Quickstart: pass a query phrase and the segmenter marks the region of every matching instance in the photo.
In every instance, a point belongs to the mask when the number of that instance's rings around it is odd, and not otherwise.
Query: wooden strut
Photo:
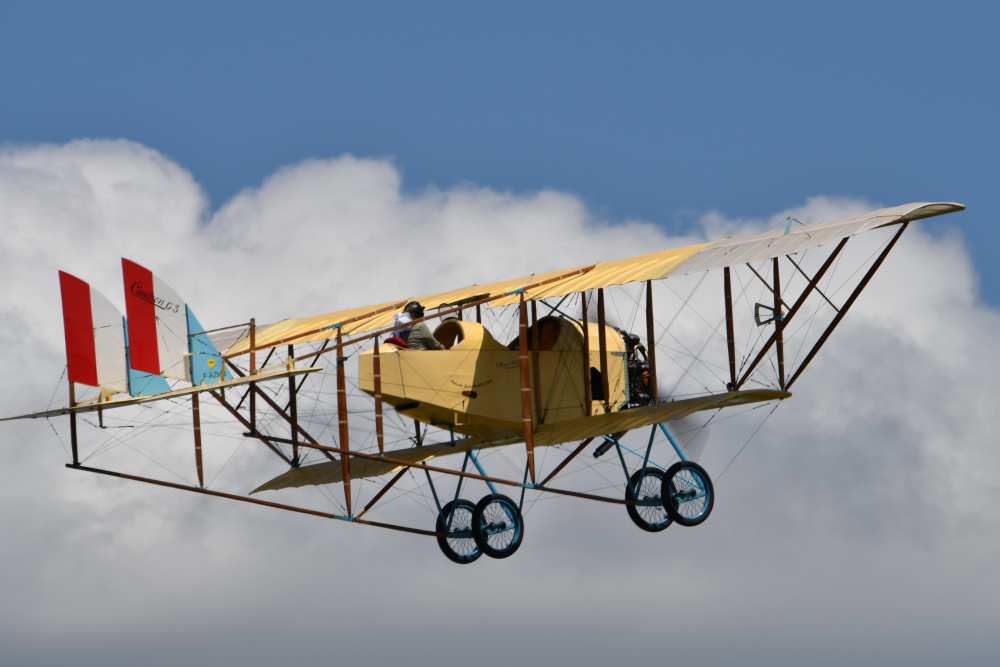
[[[775,330],[776,350],[778,365],[779,387],[783,392],[785,388],[784,349],[783,333],[784,327],[780,325],[782,320],[781,311],[782,301],[780,295],[781,286],[780,281],[778,256],[772,259],[773,269],[774,288],[773,313],[776,324]]]
[[[255,318],[251,318],[249,331],[250,341],[250,362],[249,373],[251,376],[256,375],[256,347]],[[250,432],[255,434],[257,433],[256,422],[256,393],[254,390],[256,387],[255,383],[251,383],[249,392]]]
[[[318,441],[314,438],[297,422],[293,422],[287,413],[262,390],[254,384],[252,393],[257,394],[280,416],[293,426],[301,435],[314,444],[318,444]],[[233,372],[241,377],[245,377],[244,373],[230,361],[225,361]],[[327,453],[327,457],[332,461],[337,460]],[[257,436],[257,432],[251,431],[250,435]],[[277,441],[276,438],[271,437],[270,440]]]
[[[583,378],[585,415],[588,417],[592,416],[592,407],[591,374],[590,372],[591,366],[588,315],[587,308],[587,292],[581,292],[582,316],[581,322],[583,337],[583,352],[582,356],[583,364]]]
[[[869,270],[814,346],[788,382],[786,388],[790,388],[819,350],[842,319],[873,276],[906,228],[910,222],[905,222],[873,265]]]
[[[360,518],[380,500],[392,487],[409,469],[408,467],[404,467],[386,484],[358,514],[357,517]]]
[[[296,429],[298,433],[307,439],[310,443],[318,444],[318,441],[314,438],[299,424],[291,419],[288,414],[281,410],[280,406],[275,402],[259,387],[255,387],[255,392],[281,417]],[[300,442],[300,446],[304,443]],[[337,460],[332,458],[330,460]]]
[[[349,440],[347,415],[346,383],[343,351],[342,328],[338,327],[337,332],[337,368],[336,372],[337,384],[337,404],[339,428],[339,442],[340,448],[344,453],[341,458],[346,509],[348,516],[352,516],[352,501],[350,471],[348,456],[349,451]]]
[[[774,290],[770,284],[748,263],[746,265],[754,274],[765,286],[769,292],[773,294]],[[780,302],[787,310],[788,306],[783,301]]]
[[[374,394],[375,410],[375,419],[377,442],[380,453],[384,453],[383,402],[381,388],[381,370],[379,341],[377,336],[374,340],[373,363]]]
[[[70,429],[71,449],[73,465],[79,465],[77,435],[76,412],[70,412]],[[75,407],[76,403],[75,396],[75,390],[73,381],[69,381],[69,403],[70,407]]]
[[[610,412],[610,397],[607,358],[606,323],[605,314],[604,295],[603,288],[598,288],[598,319],[600,368],[604,398],[605,409],[605,413]]]
[[[579,446],[562,461],[541,483],[543,486],[558,474],[567,464],[587,447],[595,438],[588,438],[581,442]]]
[[[223,396],[218,392],[213,390],[208,392],[239,421],[247,428],[250,429],[250,423],[234,408],[226,402]],[[291,460],[273,444],[272,439],[259,433],[257,433],[250,436],[263,441],[270,449],[287,463],[291,466]],[[328,452],[323,453],[332,458]]]
[[[195,452],[195,459],[199,484],[199,487],[204,488],[204,481],[202,451],[202,444],[200,422],[200,416],[199,397],[198,393],[193,393],[192,398],[193,425]]]
[[[302,387],[308,378],[308,375],[302,377],[295,389],[296,394]],[[321,350],[324,350],[328,345],[330,341],[326,339],[321,347]],[[308,367],[314,368],[319,361],[319,359],[315,358],[312,364]],[[294,357],[290,362],[294,363]],[[286,412],[288,408],[286,404]]]
[[[522,410],[522,420],[524,431],[528,465],[532,482],[535,483],[535,472],[533,442],[533,428],[531,390],[527,332],[528,324],[527,309],[523,292],[520,295],[519,320],[519,352],[520,374],[520,386]]]
[[[135,481],[229,499],[290,511],[327,518],[334,519],[416,534],[434,537],[442,537],[446,534],[437,532],[360,519],[353,517],[347,517],[310,509],[276,503],[253,498],[164,481],[79,465],[66,465],[67,468]]]
[[[728,351],[730,374],[730,382],[726,387],[731,391],[737,388],[734,323],[733,310],[730,267],[724,267],[724,268],[724,289],[726,322]]]
[[[647,338],[647,357],[649,368],[648,375],[649,381],[649,395],[653,404],[658,403],[658,390],[656,378],[655,345],[654,318],[652,286],[652,280],[646,282],[646,316]]]
[[[849,237],[841,240],[814,277],[802,292],[793,306],[780,322],[776,321],[775,331],[747,369],[737,384],[736,389],[742,387],[756,367],[766,354],[776,339],[776,334],[779,327],[783,330],[788,325],[824,274],[847,243]]]
[[[535,419],[538,425],[544,424],[544,419],[541,403],[541,392],[539,358],[539,331],[537,313],[536,301],[531,301],[532,331],[531,341],[532,361],[532,373],[535,415]]]
[[[298,427],[297,410],[297,389],[294,377],[289,376],[289,411],[291,422],[291,429],[292,449],[293,453],[291,466],[296,467],[300,465],[298,442]],[[294,352],[293,345],[288,345],[288,356],[289,360],[294,359]]]
[[[251,385],[247,385],[247,389],[243,396],[237,404],[235,409],[239,410],[246,399],[251,397],[254,393],[251,388]],[[265,358],[264,362],[261,366],[261,368],[266,368],[268,363],[276,348],[272,348]],[[241,377],[247,376],[243,372],[238,370],[233,364],[224,358],[223,358],[230,366],[231,369]],[[251,398],[253,407],[255,407],[255,399]],[[255,417],[252,416],[252,420],[255,424]],[[256,415],[256,410],[254,410],[252,415]],[[291,363],[295,363],[293,359]]]

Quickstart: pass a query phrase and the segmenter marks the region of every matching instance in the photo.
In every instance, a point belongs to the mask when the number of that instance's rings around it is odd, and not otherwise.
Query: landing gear
[[[631,475],[630,482],[625,488],[625,496],[627,500],[634,500],[633,491],[634,488],[638,496],[635,504],[627,504],[626,508],[629,516],[636,525],[643,530],[650,532],[659,532],[668,528],[672,521],[664,506],[662,495],[664,472],[657,468],[647,467],[644,475],[642,470],[638,470]]]
[[[714,488],[708,475],[700,465],[691,461],[681,461],[670,466],[662,480],[662,501],[664,508],[671,519],[682,526],[695,526],[707,519],[714,505]]]
[[[467,564],[475,561],[481,556],[482,552],[473,536],[472,526],[473,516],[476,506],[466,499],[459,499],[445,505],[437,520],[436,531],[448,535],[438,537],[437,541],[442,552],[452,561],[461,564]]]
[[[507,496],[495,493],[484,497],[476,505],[472,514],[472,536],[480,551],[493,558],[505,558],[513,554],[520,546],[523,536],[523,519],[517,504]]]

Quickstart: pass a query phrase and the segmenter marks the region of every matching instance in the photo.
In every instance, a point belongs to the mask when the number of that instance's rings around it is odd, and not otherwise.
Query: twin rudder
[[[163,281],[141,265],[123,258],[122,263],[127,318],[122,316],[111,302],[81,279],[64,272],[59,272],[63,311],[69,381],[100,388],[113,393],[127,393],[133,396],[150,396],[171,391],[166,378],[184,380],[196,386],[230,379],[222,357],[187,304]]]

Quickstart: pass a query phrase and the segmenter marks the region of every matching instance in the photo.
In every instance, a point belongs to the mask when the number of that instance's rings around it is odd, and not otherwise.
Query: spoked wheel
[[[714,502],[714,491],[712,483],[706,471],[695,462],[684,461],[673,464],[667,471],[663,479],[662,494],[664,508],[672,520],[683,526],[695,526],[707,519],[712,510]]]
[[[523,519],[516,503],[508,497],[501,494],[491,494],[483,498],[476,504],[472,517],[472,535],[481,552],[493,558],[505,558],[513,554],[520,546],[523,536]]]
[[[636,489],[639,498],[636,503],[626,505],[628,515],[639,528],[649,532],[659,532],[669,527],[672,521],[663,504],[662,495],[664,472],[657,468],[647,467],[644,475],[641,469],[636,471],[630,478],[630,484],[626,484],[625,493],[626,500],[633,500],[632,488]]]
[[[436,532],[447,533],[447,537],[440,535],[437,539],[441,551],[452,561],[461,564],[468,564],[478,559],[483,553],[478,546],[473,536],[472,526],[473,514],[476,508],[469,500],[459,499],[446,504],[437,519]],[[450,520],[450,527],[446,524]]]

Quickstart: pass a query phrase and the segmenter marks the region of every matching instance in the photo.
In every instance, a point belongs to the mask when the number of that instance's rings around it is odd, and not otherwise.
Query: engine
[[[626,348],[626,360],[629,388],[629,396],[628,407],[637,407],[650,404],[652,399],[649,384],[650,379],[647,353],[638,336],[629,332],[619,330]]]

